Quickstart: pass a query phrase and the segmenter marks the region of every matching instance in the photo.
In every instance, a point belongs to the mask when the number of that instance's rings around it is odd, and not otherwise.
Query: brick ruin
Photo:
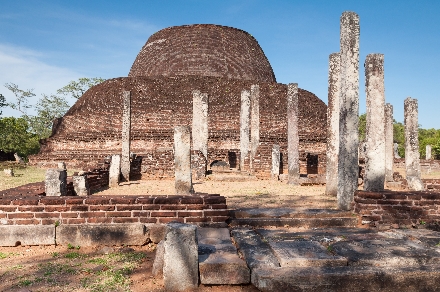
[[[287,174],[287,85],[277,83],[270,64],[256,40],[248,33],[234,28],[214,25],[189,25],[163,29],[150,37],[136,58],[128,76],[108,80],[89,89],[70,109],[63,117],[55,121],[51,137],[41,142],[40,153],[29,158],[30,164],[42,167],[53,167],[58,161],[65,161],[68,168],[95,169],[97,162],[113,154],[121,154],[122,142],[123,91],[131,91],[131,152],[137,154],[138,171],[142,178],[165,178],[174,176],[173,147],[173,128],[177,126],[192,126],[193,90],[208,94],[208,167],[215,162],[226,162],[230,168],[238,168],[240,164],[240,120],[241,92],[258,84],[259,90],[259,115],[260,121],[258,150],[251,160],[245,159],[245,170],[252,170],[257,177],[269,178],[271,171],[271,152],[274,144],[280,145],[281,160],[280,173]],[[299,88],[299,149],[301,173],[325,174],[326,124],[326,104],[310,92]]]

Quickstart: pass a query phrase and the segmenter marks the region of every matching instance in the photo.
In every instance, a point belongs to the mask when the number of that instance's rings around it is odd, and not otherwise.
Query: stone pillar
[[[339,106],[340,84],[340,53],[332,53],[329,58],[329,77],[328,96],[327,119],[327,138],[326,161],[326,195],[337,196],[337,186],[338,182],[337,178],[338,170],[339,135]]]
[[[83,173],[72,177],[73,183],[74,191],[77,196],[86,196],[90,195],[90,189],[88,184],[86,175]]]
[[[393,165],[394,159],[393,136],[393,106],[388,103],[385,106],[385,179],[388,183],[393,181]]]
[[[409,189],[417,191],[425,189],[421,180],[420,159],[419,149],[418,134],[418,103],[417,99],[413,99],[410,97],[404,100],[404,116],[405,138],[405,155],[406,177]]]
[[[341,17],[340,48],[341,59],[340,88],[341,92],[340,97],[340,121],[339,132],[340,140],[338,162],[338,191],[337,195],[338,203],[338,208],[344,210],[351,210],[354,194],[358,187],[358,154],[359,138],[358,131],[359,109],[359,18],[357,14],[353,12],[344,12]]]
[[[192,131],[192,138],[193,150],[200,150],[204,154],[206,159],[208,158],[207,153],[208,155],[208,93],[202,93],[198,90],[195,90],[192,92],[193,96],[193,108]]]
[[[109,172],[109,187],[117,187],[119,186],[120,174],[120,155],[112,155],[111,160]]]
[[[250,120],[251,126],[250,124],[251,132],[251,138],[250,147],[251,155],[250,160],[252,166],[253,164],[253,160],[255,157],[258,149],[260,136],[259,133],[260,120],[259,109],[259,85],[252,85],[250,94],[251,114]],[[253,165],[250,169],[253,170]]]
[[[46,196],[66,196],[67,194],[67,171],[63,169],[47,169],[45,177],[45,190]]]
[[[299,168],[299,146],[298,123],[298,83],[288,83],[287,100],[287,131],[288,145],[287,149],[288,161],[288,184],[299,184],[300,171]]]
[[[275,180],[278,180],[280,168],[280,146],[278,145],[273,145],[272,152],[272,165],[271,178]]]
[[[431,145],[426,145],[426,160],[430,160],[432,159],[431,155],[431,151],[432,149]]]
[[[398,143],[394,143],[393,145],[394,151],[394,158],[399,159],[401,158],[398,152]]]
[[[66,166],[65,162],[61,162],[57,163],[58,170],[59,169],[61,169],[66,170]]]
[[[177,223],[171,223],[167,225],[165,238],[163,244],[164,257],[163,264],[163,276],[165,291],[192,291],[198,288],[198,245],[196,233],[197,227],[192,225]]]
[[[131,95],[130,91],[123,91],[122,94],[123,109],[122,124],[122,145],[121,170],[121,175],[122,181],[129,181],[130,169],[130,142],[131,120]]]
[[[175,185],[175,191],[177,195],[188,195],[194,193],[192,184],[191,159],[190,147],[191,143],[191,132],[190,127],[186,126],[179,126],[174,128],[174,151]]]
[[[250,127],[249,129],[250,113],[250,92],[247,90],[243,90],[241,93],[241,98],[240,121],[240,170],[243,171],[244,169],[244,164],[246,156],[249,154],[250,143],[249,139],[249,135]]]
[[[385,103],[384,80],[384,54],[369,54],[366,58],[364,66],[366,79],[365,84],[367,109],[366,122],[366,151],[365,155],[366,161],[364,183],[364,190],[369,191],[383,191],[385,180],[385,163],[386,159],[385,152]]]

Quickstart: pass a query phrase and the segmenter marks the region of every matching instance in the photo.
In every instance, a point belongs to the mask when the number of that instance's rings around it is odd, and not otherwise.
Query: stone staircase
[[[232,227],[242,226],[261,227],[295,227],[312,228],[335,227],[356,227],[358,224],[358,216],[349,211],[343,211],[332,209],[324,209],[282,208],[260,208],[258,209],[245,209],[231,210],[229,224]]]

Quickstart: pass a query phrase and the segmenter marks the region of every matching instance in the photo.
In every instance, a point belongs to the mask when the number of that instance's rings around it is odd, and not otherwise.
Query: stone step
[[[232,231],[237,247],[251,269],[251,283],[261,291],[397,291],[439,291],[438,284],[440,277],[440,257],[438,253],[439,232],[424,229],[416,230],[391,230],[380,232],[370,229],[348,228],[328,228],[308,230],[288,229],[260,229],[254,230],[243,228],[239,228]]]
[[[258,209],[242,209],[229,211],[231,218],[228,224],[232,227],[241,226],[266,227],[264,226],[283,227],[304,227],[308,228],[331,227],[355,227],[358,223],[358,219],[357,215],[350,212],[342,211],[331,209],[303,209],[299,208],[295,209],[291,208],[262,208]]]
[[[200,284],[211,285],[231,285],[248,284],[250,281],[250,271],[245,261],[239,258],[237,250],[233,244],[228,229],[226,228],[198,228],[197,233],[198,238],[199,266]]]

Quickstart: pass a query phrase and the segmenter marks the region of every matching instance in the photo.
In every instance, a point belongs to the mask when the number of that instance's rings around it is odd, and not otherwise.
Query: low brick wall
[[[225,222],[229,217],[225,197],[219,195],[203,194],[192,196],[91,196],[87,197],[69,196],[61,197],[27,196],[14,197],[10,196],[0,196],[0,225],[49,225],[57,223],[64,224],[95,224],[108,223],[112,224],[125,223],[166,223],[174,221],[184,223],[204,223],[209,224]]]
[[[355,206],[354,207],[355,212],[360,214],[364,223],[374,224],[377,223],[408,225],[425,223],[436,223],[440,221],[440,192],[428,192],[424,191],[416,192],[390,192],[378,192],[356,191],[354,197]]]

